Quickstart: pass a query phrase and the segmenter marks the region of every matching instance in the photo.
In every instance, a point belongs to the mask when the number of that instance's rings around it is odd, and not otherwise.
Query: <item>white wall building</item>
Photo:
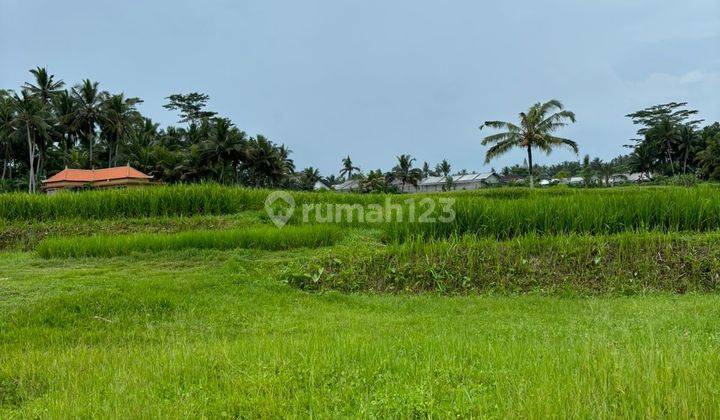
[[[493,172],[487,173],[461,175],[454,177],[450,177],[452,180],[452,190],[474,190],[494,185],[499,185],[501,180],[497,174]],[[439,176],[437,177],[428,177],[422,180],[418,186],[418,192],[441,192],[447,185],[447,181],[445,177]]]

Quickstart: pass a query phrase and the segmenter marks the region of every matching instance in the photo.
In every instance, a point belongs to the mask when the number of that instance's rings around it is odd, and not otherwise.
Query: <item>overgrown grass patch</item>
[[[279,250],[304,247],[312,248],[331,245],[341,237],[342,231],[337,225],[307,225],[305,226],[288,226],[282,229],[271,226],[264,226],[225,231],[190,231],[173,234],[98,235],[87,237],[71,237],[49,238],[40,242],[36,248],[37,253],[44,258],[63,257],[108,257],[132,254],[132,253],[189,249],[223,249],[246,248],[270,250]]]
[[[505,241],[468,237],[439,241],[414,240],[407,243],[385,247],[369,247],[360,251],[355,249],[337,253],[331,258],[323,258],[304,263],[300,269],[288,271],[286,279],[293,285],[308,290],[334,289],[344,291],[467,293],[471,292],[565,294],[633,294],[659,291],[680,293],[717,291],[720,287],[720,234],[664,234],[648,232],[598,236],[580,235],[558,236],[527,236]]]

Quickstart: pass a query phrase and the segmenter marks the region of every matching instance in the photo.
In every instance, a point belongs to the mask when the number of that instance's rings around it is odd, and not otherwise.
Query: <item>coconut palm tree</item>
[[[59,141],[62,147],[63,161],[64,166],[67,166],[69,150],[75,146],[79,132],[74,125],[74,121],[78,103],[75,98],[70,95],[67,90],[62,90],[53,96],[52,101],[52,106],[56,119],[56,130],[60,139]]]
[[[259,135],[254,138],[249,139],[246,151],[246,156],[242,164],[242,170],[245,171],[251,184],[257,187],[271,187],[276,185],[286,176],[287,164],[287,156],[283,157],[283,153],[288,153],[288,148],[284,152],[272,142],[262,135]]]
[[[48,73],[46,68],[37,67],[36,69],[31,69],[30,72],[35,78],[35,84],[26,82],[22,88],[30,94],[39,99],[48,112],[52,112],[51,102],[54,97],[61,92],[64,85],[62,80],[54,81],[55,76]],[[53,143],[53,137],[59,138],[61,134],[54,130],[48,130],[43,134],[36,137],[35,141],[39,152],[37,174],[40,175],[44,170],[44,163],[47,158],[47,152],[48,148]]]
[[[570,111],[565,110],[562,104],[555,99],[544,103],[537,103],[531,106],[528,111],[519,113],[519,125],[502,121],[486,121],[480,128],[488,127],[493,129],[505,131],[485,137],[482,141],[483,145],[493,144],[486,153],[485,164],[494,158],[504,154],[515,147],[523,148],[527,151],[530,182],[530,186],[534,187],[533,172],[532,149],[537,148],[549,155],[554,147],[565,146],[578,153],[577,143],[570,139],[554,136],[553,133],[567,125],[567,121],[575,122],[575,115]]]
[[[436,167],[436,172],[441,175],[445,177],[449,176],[449,175],[451,171],[451,166],[447,160],[443,158],[443,161],[439,163]]]
[[[412,185],[416,187],[422,178],[422,172],[420,169],[412,167],[415,160],[409,155],[403,154],[396,157],[399,163],[393,168],[392,173],[393,177],[401,182],[401,192],[405,192],[405,186],[408,184]]]
[[[230,120],[226,118],[215,118],[213,126],[210,135],[204,146],[205,155],[210,162],[216,163],[219,167],[219,182],[224,183],[224,176],[228,169],[227,165],[230,163],[234,172],[233,180],[236,180],[237,174],[237,164],[242,158],[245,147],[245,133],[241,133],[237,128],[235,128]]]
[[[39,98],[44,105],[49,105],[54,95],[60,92],[65,83],[61,80],[54,81],[55,76],[48,73],[46,68],[37,67],[36,69],[31,69],[30,72],[35,78],[35,84],[29,83],[24,84],[23,89],[28,91],[31,94]]]
[[[309,167],[302,170],[299,177],[301,185],[304,188],[302,189],[311,190],[314,188],[315,183],[322,179],[321,175],[318,169],[313,167]]]
[[[340,177],[344,177],[345,175],[348,180],[352,177],[354,171],[360,172],[360,167],[354,166],[349,155],[346,158],[342,159],[342,163],[343,167],[339,173]]]
[[[120,143],[134,125],[141,120],[141,115],[134,106],[144,101],[138,98],[125,98],[124,94],[120,93],[106,98],[101,105],[101,113],[99,123],[101,129],[108,148],[108,167],[117,165],[117,156]]]
[[[18,130],[23,130],[27,140],[29,172],[28,183],[28,192],[33,193],[36,191],[36,175],[35,156],[37,149],[36,137],[40,136],[44,136],[49,128],[48,120],[49,116],[47,109],[39,99],[31,95],[24,90],[19,97],[16,93],[13,98],[13,105],[15,112],[13,123]]]
[[[100,91],[98,82],[93,82],[86,78],[82,84],[72,88],[72,93],[78,102],[78,107],[75,114],[74,125],[80,132],[88,146],[89,166],[94,167],[93,152],[93,145],[95,141],[95,131],[96,125],[102,119],[103,104],[108,94],[104,91]]]

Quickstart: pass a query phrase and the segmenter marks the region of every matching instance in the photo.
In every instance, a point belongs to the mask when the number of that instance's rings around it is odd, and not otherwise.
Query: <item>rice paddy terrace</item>
[[[269,191],[202,185],[42,195],[0,194],[0,417],[252,417],[311,416],[433,417],[457,416],[708,417],[718,414],[720,381],[720,189],[714,186],[534,190],[511,188],[427,195],[291,193],[295,208],[280,229],[265,209]],[[391,206],[406,216],[415,204],[433,222],[419,223],[409,217],[370,221],[368,209]],[[326,224],[328,206],[348,206],[351,217]],[[452,218],[443,219],[444,206],[451,202]]]

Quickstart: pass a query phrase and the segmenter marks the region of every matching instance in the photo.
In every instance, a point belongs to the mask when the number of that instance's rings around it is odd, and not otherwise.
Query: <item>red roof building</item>
[[[48,193],[52,193],[64,189],[91,188],[107,188],[146,185],[151,183],[152,176],[147,175],[129,166],[119,167],[86,170],[86,169],[66,169],[43,181],[41,188]]]

